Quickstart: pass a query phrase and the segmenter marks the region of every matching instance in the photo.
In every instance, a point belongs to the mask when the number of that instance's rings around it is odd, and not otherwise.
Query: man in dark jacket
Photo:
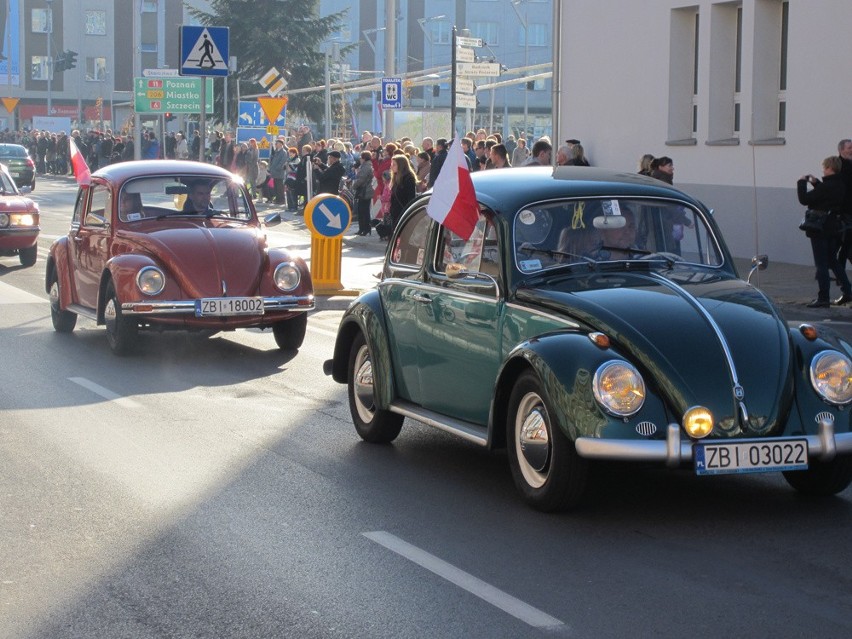
[[[847,258],[852,264],[852,139],[843,139],[838,144],[838,154],[841,162],[840,177],[841,181],[845,186],[845,194],[843,203],[838,210],[839,215],[844,227],[842,242],[838,255],[839,263],[845,267]]]
[[[317,182],[317,193],[324,193],[339,194],[340,181],[345,176],[345,168],[340,161],[341,155],[339,151],[330,151],[328,154],[328,164],[323,164],[318,158],[314,158],[315,169],[318,173]]]
[[[446,159],[448,152],[448,141],[444,138],[438,138],[435,143],[435,147],[436,151],[432,160],[428,184],[428,188],[431,188],[434,184]]]

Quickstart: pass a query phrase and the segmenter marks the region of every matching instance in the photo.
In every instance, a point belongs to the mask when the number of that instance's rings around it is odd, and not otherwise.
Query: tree
[[[230,75],[229,82],[240,81],[240,95],[263,93],[258,80],[271,66],[290,73],[289,88],[323,85],[325,58],[321,45],[342,27],[346,11],[319,17],[319,0],[209,0],[210,13],[190,7],[189,12],[205,26],[229,26],[229,53],[238,59],[238,70]],[[289,95],[288,112],[299,111],[317,123],[322,119],[324,111],[324,96],[320,93]],[[221,80],[216,92],[217,104],[221,105],[222,85]],[[229,113],[236,114],[236,104],[229,101]]]

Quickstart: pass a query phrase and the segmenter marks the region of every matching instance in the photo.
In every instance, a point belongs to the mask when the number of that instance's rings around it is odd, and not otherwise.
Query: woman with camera
[[[805,230],[811,242],[814,262],[819,290],[817,298],[806,305],[811,308],[824,308],[830,306],[830,271],[834,274],[843,294],[833,302],[838,305],[846,304],[852,301],[852,286],[845,272],[843,262],[838,261],[837,254],[841,242],[842,226],[838,212],[844,203],[845,187],[840,177],[841,162],[839,157],[831,156],[822,161],[823,177],[822,181],[811,175],[802,176],[797,183],[797,191],[799,202],[808,208],[817,217],[822,220],[822,230]],[[809,191],[808,184],[812,187]]]

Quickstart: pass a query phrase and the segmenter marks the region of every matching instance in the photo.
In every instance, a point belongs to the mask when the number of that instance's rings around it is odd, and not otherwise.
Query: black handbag
[[[799,229],[805,232],[808,236],[821,234],[826,230],[826,226],[830,213],[826,211],[807,209],[805,215],[800,224]]]

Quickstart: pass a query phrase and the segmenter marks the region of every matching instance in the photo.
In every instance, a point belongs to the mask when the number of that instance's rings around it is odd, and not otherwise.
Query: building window
[[[451,24],[449,22],[439,21],[429,22],[429,26],[433,44],[438,45],[447,45],[451,44],[452,32]]]
[[[158,10],[158,0],[142,0],[141,12],[146,13],[156,13]]]
[[[711,145],[716,144],[739,144],[737,134],[741,125],[740,111],[742,76],[742,56],[743,16],[742,5],[733,3],[720,3],[712,5],[710,12],[709,67],[708,95],[706,100],[707,110],[707,143]]]
[[[755,144],[776,144],[783,143],[782,135],[786,128],[787,40],[789,25],[788,1],[784,0],[765,0],[754,4],[754,29],[752,85],[751,89],[752,101],[752,124],[751,141]]]
[[[474,37],[480,38],[489,45],[494,46],[499,45],[498,28],[498,24],[495,22],[474,22],[471,26],[471,31]]]
[[[31,56],[31,75],[33,80],[49,80],[49,75],[50,67],[47,56]]]
[[[34,8],[31,13],[32,19],[32,33],[47,33],[50,31],[49,27],[50,23],[51,13],[49,9],[41,8],[36,9]]]
[[[155,53],[158,51],[158,47],[157,43],[141,43],[140,48],[142,53]]]
[[[86,57],[86,81],[106,81],[106,57]]]
[[[84,31],[86,35],[97,35],[101,36],[106,35],[106,12],[101,10],[86,10],[84,14],[84,20],[85,22]]]
[[[548,38],[549,26],[542,23],[529,23],[526,29],[520,26],[519,31],[519,46],[525,46],[525,38],[529,36],[529,46],[540,47],[548,46]]]
[[[667,130],[667,144],[695,144],[695,138],[698,128],[699,115],[698,100],[699,91],[698,62],[699,40],[699,14],[696,7],[673,9],[670,14],[668,123]]]

